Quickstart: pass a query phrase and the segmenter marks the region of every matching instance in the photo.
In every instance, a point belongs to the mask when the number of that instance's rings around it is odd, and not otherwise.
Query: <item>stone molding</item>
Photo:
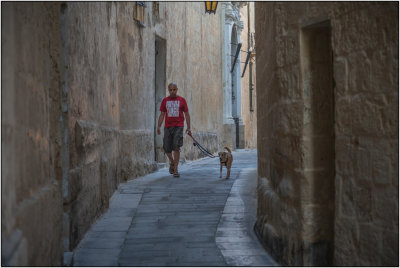
[[[235,126],[235,121],[232,113],[234,108],[236,111],[236,115],[239,120],[239,125],[242,129],[244,125],[242,118],[241,109],[241,85],[240,64],[236,64],[234,72],[230,73],[231,65],[232,29],[236,27],[236,36],[234,39],[236,43],[241,43],[241,34],[244,27],[244,22],[239,19],[241,19],[240,8],[247,3],[231,2],[226,2],[222,4],[223,10],[224,21],[222,25],[223,31],[222,61],[223,63],[223,100],[224,104],[223,111],[223,119],[224,125],[228,125]],[[224,131],[224,135],[229,135],[223,139],[230,145],[235,143],[234,138],[236,134],[230,131]],[[235,94],[237,98],[235,103],[232,102],[232,82],[236,84]],[[239,59],[241,58],[241,54],[239,51]],[[233,78],[236,81],[232,81]]]
[[[238,35],[240,36],[242,31],[244,28],[244,23],[243,21],[239,21],[236,23]]]
[[[230,25],[235,24],[236,24],[240,31],[244,28],[244,22],[239,19],[241,19],[240,8],[245,5],[236,2],[228,2],[223,4],[225,4],[225,23]]]
[[[234,22],[238,20],[238,16],[233,7],[231,2],[224,3],[225,5],[225,20],[226,24],[232,24],[232,22]]]

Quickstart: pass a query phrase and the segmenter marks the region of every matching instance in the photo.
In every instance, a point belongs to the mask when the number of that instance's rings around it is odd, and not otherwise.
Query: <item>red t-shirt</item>
[[[161,104],[160,111],[162,112],[166,112],[165,123],[164,128],[170,127],[174,127],[178,126],[183,127],[184,125],[184,112],[188,112],[188,107],[186,101],[183,97],[177,96],[176,98],[172,98],[169,96],[165,98],[164,98]]]

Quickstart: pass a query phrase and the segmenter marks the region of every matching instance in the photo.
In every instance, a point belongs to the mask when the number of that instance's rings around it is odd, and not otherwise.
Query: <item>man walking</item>
[[[165,117],[164,131],[163,146],[164,150],[168,157],[170,162],[170,166],[169,170],[171,174],[174,174],[174,177],[179,177],[178,168],[180,153],[180,148],[183,144],[183,134],[184,122],[186,118],[187,128],[185,132],[191,136],[190,123],[190,117],[186,100],[182,97],[177,95],[178,89],[176,83],[170,83],[168,86],[169,96],[163,99],[160,108],[161,113],[158,122],[157,134],[161,134],[160,129]]]

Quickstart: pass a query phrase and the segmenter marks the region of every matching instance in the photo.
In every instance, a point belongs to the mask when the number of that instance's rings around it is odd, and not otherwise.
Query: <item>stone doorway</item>
[[[304,109],[303,127],[304,165],[304,174],[308,187],[302,191],[304,195],[303,200],[307,197],[312,201],[303,205],[303,216],[306,223],[303,228],[303,239],[306,250],[313,253],[303,255],[304,266],[328,266],[332,264],[333,256],[335,188],[335,165],[334,108],[334,89],[330,20],[304,27],[301,31],[300,46]],[[320,230],[316,236],[315,229]],[[314,215],[311,219],[310,215]]]
[[[166,64],[166,41],[156,36],[155,39],[155,109],[154,132],[154,137],[155,159],[156,162],[165,162],[165,156],[162,148],[163,142],[162,135],[157,135],[157,131],[158,119],[160,115],[160,107],[162,100],[165,96],[165,92],[166,84],[165,86],[166,76],[165,72],[166,68],[165,66]]]
[[[241,45],[239,41],[236,25],[233,25],[231,35],[231,89],[231,96],[232,118],[234,122],[234,134],[233,138],[234,144],[234,148],[244,148],[244,125],[241,116],[241,76],[240,71],[241,63],[240,59],[241,59],[240,47]],[[238,49],[239,51],[238,57],[236,60],[235,57]]]

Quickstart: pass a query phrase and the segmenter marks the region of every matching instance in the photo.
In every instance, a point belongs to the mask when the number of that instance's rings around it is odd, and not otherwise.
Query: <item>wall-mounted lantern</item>
[[[144,10],[146,6],[147,5],[143,2],[138,1],[137,3],[136,1],[136,13],[134,17],[134,18],[137,22],[140,27],[144,27],[146,26],[144,20],[145,22],[145,17]]]
[[[217,1],[206,1],[205,4],[205,12],[210,14],[213,13],[215,14],[216,12],[217,7],[218,3]]]

